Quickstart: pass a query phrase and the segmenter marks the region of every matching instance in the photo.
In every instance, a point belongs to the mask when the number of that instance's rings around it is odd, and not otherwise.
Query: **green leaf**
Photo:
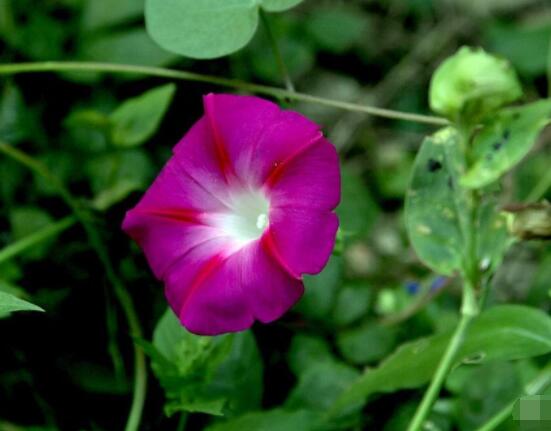
[[[147,30],[153,40],[166,50],[192,58],[205,59],[220,57],[235,52],[247,44],[255,33],[258,22],[258,5],[256,0],[146,0],[146,6],[145,11]]]
[[[379,360],[386,356],[394,347],[396,342],[396,331],[390,327],[380,325],[374,322],[367,322],[359,327],[343,331],[337,334],[337,345],[340,352],[347,361],[354,364],[361,365]]]
[[[305,315],[311,319],[324,321],[326,317],[333,309],[337,291],[341,281],[343,263],[341,258],[337,256],[332,256],[327,265],[320,274],[313,276],[305,275],[304,282],[306,287],[304,295],[296,307],[296,311]]]
[[[120,23],[140,16],[143,12],[143,0],[119,0],[115,1],[109,0],[87,0],[83,9],[82,16],[82,27],[86,30],[91,30]]]
[[[291,409],[297,409],[304,408],[322,413],[326,412],[334,403],[340,394],[359,376],[359,372],[354,368],[345,364],[334,361],[313,363],[304,373],[299,376],[299,381],[297,385],[291,392],[285,404],[285,406]],[[345,429],[351,429],[360,422],[358,414],[364,404],[360,401],[350,405],[341,414],[338,418],[332,418],[332,428]]]
[[[463,237],[468,224],[469,204],[468,193],[458,186],[460,174],[463,170],[460,152],[458,132],[451,128],[446,128],[425,139],[416,157],[408,191],[406,195],[405,206],[406,225],[411,242],[420,259],[437,273],[451,275],[462,268]]]
[[[298,334],[293,337],[288,354],[288,362],[291,369],[297,376],[305,372],[310,368],[312,364],[319,362],[329,362],[334,360],[330,347],[326,340],[324,338],[311,335],[302,334]]]
[[[12,230],[13,242],[20,240],[53,223],[52,217],[47,213],[39,208],[31,207],[20,207],[13,209],[10,213],[10,222]],[[53,237],[22,253],[27,259],[34,260],[41,259],[47,252],[49,247],[53,241]]]
[[[366,234],[373,225],[380,213],[378,206],[364,183],[360,177],[345,165],[342,169],[341,175],[342,179],[342,193],[341,202],[336,210],[340,220],[340,226],[345,236],[360,236]]]
[[[209,59],[228,55],[244,47],[252,38],[256,30],[258,23],[259,6],[271,12],[287,10],[303,0],[146,0],[146,6],[145,11],[147,30],[153,40],[166,50],[188,57],[200,59]]]
[[[517,366],[509,362],[493,362],[480,366],[460,368],[456,371],[465,370],[466,375],[457,398],[457,420],[461,431],[471,431],[481,426],[502,408],[522,393],[522,385]]]
[[[301,3],[304,0],[259,0],[263,8],[264,9],[270,12],[277,12],[286,10],[294,7]]]
[[[86,171],[90,179],[92,189],[95,194],[93,201],[93,205],[99,210],[104,210],[123,199],[132,191],[143,189],[150,180],[154,172],[154,167],[149,157],[146,152],[140,149],[131,149],[128,150],[102,154],[90,159],[86,165]]]
[[[345,286],[338,292],[332,318],[333,322],[337,325],[342,326],[348,325],[359,319],[366,314],[371,301],[371,290],[366,286],[362,284],[351,284]]]
[[[254,338],[250,332],[245,332],[212,337],[207,337],[191,334],[184,329],[172,311],[168,310],[160,320],[154,332],[153,344],[158,353],[152,355],[152,367],[165,392],[167,400],[165,410],[168,415],[181,411],[202,412],[216,415],[241,413],[259,406],[262,387],[262,366],[259,353]]]
[[[42,308],[31,303],[23,300],[11,294],[6,292],[0,291],[0,316],[4,315],[8,313],[19,311],[38,311],[45,312]]]
[[[494,307],[481,314],[469,327],[464,341],[455,360],[455,366],[465,362],[474,363],[482,363],[494,360],[515,360],[544,354],[551,351],[551,317],[539,310],[530,307],[517,305],[504,305]],[[420,387],[430,380],[445,350],[453,331],[446,332],[402,345],[389,357],[376,368],[368,370],[342,395],[333,408],[335,413],[349,405],[377,392],[393,392],[403,389]]]
[[[510,60],[517,70],[522,74],[534,78],[541,74],[545,74],[547,63],[547,57],[539,53],[547,52],[551,35],[551,24],[548,19],[541,22],[537,20],[526,22],[510,24],[501,22],[489,23],[489,25],[485,25],[484,38],[492,51],[497,53]]]
[[[288,431],[292,430],[309,431],[315,431],[319,430],[319,414],[306,410],[289,411],[284,409],[276,409],[260,412],[252,413],[224,422],[218,423],[208,427],[205,431],[243,431],[247,430],[262,431]]]
[[[0,100],[0,139],[4,140],[11,143],[16,143],[21,141],[30,136],[29,126],[28,109],[20,92],[15,85],[9,83],[3,88]]]
[[[125,102],[111,114],[110,119],[112,123],[112,129],[111,134],[113,143],[117,146],[124,147],[131,147],[141,145],[154,134],[167,110],[176,90],[175,84],[167,84],[162,86],[152,89],[136,97],[130,99]]]
[[[128,30],[130,31],[103,34],[86,40],[79,49],[79,59],[87,61],[96,61],[123,64],[143,65],[154,66],[162,66],[170,63],[175,60],[175,56],[162,50],[154,43],[143,29]]]
[[[306,29],[311,36],[321,48],[336,54],[342,54],[359,42],[364,34],[368,23],[366,17],[361,11],[345,8],[337,6],[314,9],[311,16],[306,22]]]
[[[538,136],[542,129],[548,124],[551,117],[551,98],[526,105],[500,111],[497,115],[484,125],[483,129],[476,135],[473,141],[473,165],[461,179],[461,185],[470,188],[478,188],[483,187],[497,180],[519,162],[530,150],[536,142]]]

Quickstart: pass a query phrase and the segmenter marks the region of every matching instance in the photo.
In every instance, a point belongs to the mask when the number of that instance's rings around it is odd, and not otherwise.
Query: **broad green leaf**
[[[341,54],[348,50],[361,40],[365,33],[368,23],[366,17],[359,10],[350,9],[337,5],[337,6],[315,9],[305,24],[308,32],[314,40],[321,48],[336,54]]]
[[[144,7],[143,0],[87,0],[83,9],[82,16],[82,27],[86,30],[91,30],[120,23],[140,16],[143,12]]]
[[[260,3],[265,10],[272,12],[277,12],[286,10],[294,7],[301,3],[304,0],[260,0]]]
[[[104,210],[123,199],[132,191],[145,188],[154,173],[154,167],[151,160],[145,151],[141,149],[132,149],[128,150],[102,154],[90,159],[85,166],[86,172],[89,177],[92,189],[95,195],[93,202],[94,206],[99,210]]]
[[[446,128],[425,139],[417,155],[405,202],[405,214],[407,230],[412,244],[419,258],[436,272],[445,275],[451,275],[462,268],[464,241],[470,205],[467,193],[459,185],[459,176],[463,169],[463,162],[460,154],[458,133],[453,128]]]
[[[304,373],[300,375],[298,383],[291,392],[285,404],[290,409],[299,409],[304,408],[322,413],[326,412],[334,403],[340,394],[354,381],[358,378],[359,372],[354,368],[348,365],[334,361],[313,363]],[[364,404],[360,401],[350,405],[339,416],[331,421],[332,428],[343,429],[349,430],[359,423],[359,418],[358,414]]]
[[[541,21],[537,20],[519,23],[515,22],[512,24],[501,22],[489,23],[489,25],[485,25],[484,38],[492,51],[510,60],[517,70],[522,74],[531,77],[535,77],[541,74],[545,74],[547,63],[547,57],[539,53],[547,52],[551,35],[551,24],[549,19]]]
[[[53,223],[52,217],[47,213],[39,208],[31,207],[21,207],[13,209],[10,213],[10,221],[12,232],[12,242],[20,240],[33,233]],[[41,258],[46,254],[49,247],[54,239],[49,239],[22,253],[22,256],[32,260],[37,260]]]
[[[45,311],[41,308],[31,303],[21,299],[11,294],[6,292],[0,291],[0,316],[6,315],[8,313],[19,311]]]
[[[126,101],[110,115],[112,126],[111,136],[114,144],[121,147],[131,147],[141,145],[154,134],[167,110],[174,95],[176,88],[174,84],[167,84],[148,91],[138,96]]]
[[[88,61],[97,61],[124,64],[144,65],[153,66],[162,66],[170,63],[177,57],[162,50],[154,43],[143,29],[135,29],[121,32],[103,34],[86,40],[80,48],[78,54],[80,59]]]
[[[152,367],[166,393],[165,411],[169,415],[179,411],[202,412],[217,415],[230,415],[257,408],[260,402],[262,386],[262,366],[259,353],[254,338],[250,332],[211,337],[205,337],[192,334],[186,331],[172,312],[168,310],[159,322],[154,332],[153,345],[158,353],[152,355]]]
[[[386,356],[395,347],[396,341],[396,331],[394,328],[380,325],[375,322],[366,322],[361,326],[343,331],[337,334],[337,345],[340,352],[347,361],[354,364],[361,365],[379,360]]]
[[[457,370],[465,370],[466,375],[457,397],[457,420],[460,431],[471,431],[476,429],[488,420],[502,408],[522,393],[522,384],[517,367],[514,363],[500,361],[473,367],[464,367]]]
[[[333,315],[332,319],[335,324],[341,326],[346,326],[366,315],[371,299],[371,289],[363,284],[350,284],[345,286],[338,292],[335,305],[332,314]]]
[[[290,369],[298,376],[307,371],[314,363],[321,362],[330,362],[334,360],[330,347],[326,340],[321,337],[299,333],[293,337],[288,354],[288,361]]]
[[[319,414],[308,410],[301,410],[293,411],[282,409],[275,409],[261,412],[250,413],[245,415],[225,422],[221,422],[208,427],[205,431],[243,431],[247,430],[256,431],[289,431],[294,430],[299,431],[319,431],[320,419]]]
[[[461,179],[461,185],[470,188],[481,188],[497,180],[519,162],[530,150],[536,142],[538,136],[542,129],[548,124],[551,117],[551,98],[526,105],[502,110],[492,119],[485,124],[483,129],[475,136],[472,143],[474,164]]]
[[[482,363],[494,360],[515,360],[544,354],[551,351],[551,317],[542,311],[530,307],[517,305],[503,305],[491,308],[475,319],[468,329],[463,343],[455,360],[455,366],[465,362],[474,363]],[[342,395],[333,408],[333,413],[337,413],[347,406],[372,394],[380,392],[393,392],[403,389],[420,387],[430,380],[445,350],[453,331],[446,332],[402,345],[389,357],[376,368],[368,370]]]
[[[343,266],[342,258],[336,256],[332,256],[327,265],[320,274],[313,276],[304,276],[304,282],[306,287],[304,295],[295,308],[295,310],[311,319],[324,321],[326,317],[331,311],[334,306],[337,291],[341,281]]]
[[[230,54],[244,47],[252,38],[257,28],[259,7],[271,12],[283,11],[299,4],[303,0],[150,0],[146,0],[145,11],[147,30],[153,40],[166,50],[188,57],[200,59],[210,59]]]
[[[356,236],[360,236],[366,234],[373,225],[380,214],[377,204],[371,195],[361,177],[345,166],[343,166],[341,174],[342,180],[342,192],[341,201],[336,211],[339,217],[341,228],[345,237]]]
[[[147,30],[154,41],[168,51],[193,58],[204,59],[220,57],[238,50],[247,44],[255,33],[258,22],[258,1],[251,0],[146,0],[145,11]]]

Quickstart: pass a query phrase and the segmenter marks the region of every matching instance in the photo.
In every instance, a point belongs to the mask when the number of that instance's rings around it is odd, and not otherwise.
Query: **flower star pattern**
[[[156,277],[164,281],[166,297],[172,309],[186,328],[196,334],[213,335],[247,329],[257,320],[266,323],[277,319],[299,300],[304,290],[301,274],[317,274],[326,265],[334,245],[339,220],[333,211],[340,201],[340,174],[337,154],[334,146],[325,139],[316,124],[295,112],[282,110],[274,103],[255,97],[210,94],[204,97],[205,114],[173,149],[173,155],[138,204],[126,214],[122,227],[142,248]]]

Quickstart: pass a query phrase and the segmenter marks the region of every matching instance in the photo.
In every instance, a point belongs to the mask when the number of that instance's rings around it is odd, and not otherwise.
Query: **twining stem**
[[[289,71],[283,58],[282,52],[279,45],[278,41],[273,32],[270,20],[266,13],[263,9],[260,9],[260,15],[263,23],[271,45],[279,69],[285,84],[286,89],[291,92],[295,92],[295,88],[290,75]]]
[[[90,222],[87,215],[81,208],[79,204],[63,184],[44,164],[21,151],[4,142],[0,142],[0,152],[13,159],[44,178],[52,184],[73,212],[76,218],[86,231],[89,240],[104,268],[107,278],[112,285],[116,296],[126,317],[132,337],[142,338],[142,330],[132,300],[115,271],[111,262],[107,251],[96,229]],[[144,353],[140,347],[134,342],[134,369],[135,377],[133,398],[125,429],[127,431],[138,431],[145,399],[147,380],[147,373]]]
[[[0,75],[7,75],[42,72],[61,72],[65,71],[78,72],[105,72],[125,74],[138,74],[171,79],[201,82],[234,88],[254,93],[267,95],[282,99],[287,99],[329,106],[345,110],[358,112],[390,119],[416,122],[441,126],[449,125],[449,121],[443,118],[412,113],[408,113],[320,97],[279,88],[251,83],[233,79],[165,68],[132,65],[90,62],[60,62],[51,61],[45,62],[16,63],[0,65]]]
[[[523,395],[535,395],[547,389],[551,384],[551,362],[527,385]],[[492,431],[495,429],[508,418],[511,417],[516,400],[513,400],[498,412],[483,425],[475,431]]]
[[[473,299],[468,297],[472,294],[467,292],[471,289],[467,287],[464,291],[464,297],[461,318],[439,363],[436,371],[427,390],[426,391],[420,404],[415,414],[408,427],[407,431],[416,431],[420,430],[434,403],[439,393],[444,381],[452,367],[457,354],[462,344],[468,327],[475,314],[467,311],[472,307],[467,303]]]
[[[78,220],[73,216],[68,216],[54,223],[50,224],[39,230],[7,246],[0,250],[0,264],[12,258],[22,252],[52,237],[55,237],[75,224]]]

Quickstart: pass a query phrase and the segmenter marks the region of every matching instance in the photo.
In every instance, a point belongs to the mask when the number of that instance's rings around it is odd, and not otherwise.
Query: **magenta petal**
[[[326,264],[334,247],[336,234],[339,224],[337,216],[333,213],[324,211],[313,211],[308,209],[287,207],[283,208],[275,207],[270,212],[270,226],[269,230],[273,244],[280,256],[294,274],[318,274]]]
[[[227,162],[225,157],[225,153],[218,147],[211,131],[208,119],[206,117],[202,117],[179,142],[173,149],[174,157],[186,173],[205,188],[211,194],[224,201],[228,194]]]
[[[290,111],[280,111],[277,122],[274,122],[265,132],[256,146],[254,154],[254,163],[251,164],[251,170],[259,180],[259,184],[263,184],[273,172],[279,170],[307,148],[319,141],[323,136],[319,129],[319,126],[298,113]]]
[[[161,278],[166,268],[192,247],[218,233],[211,227],[202,225],[201,214],[223,210],[225,206],[185,173],[181,167],[173,158],[167,164],[136,207],[127,212],[122,227],[140,246],[144,251],[151,267],[157,277]]]
[[[253,158],[254,150],[263,135],[277,119],[281,112],[278,106],[271,102],[255,97],[210,94],[204,97],[205,114],[208,119],[212,135],[220,147],[220,152],[224,152],[234,174],[245,184],[253,182],[251,166],[258,162],[258,158]]]
[[[255,320],[269,322],[282,316],[303,294],[302,273],[318,273],[326,263],[333,247],[339,221],[333,211],[340,199],[340,184],[338,158],[335,148],[323,137],[317,125],[299,114],[281,110],[273,103],[252,97],[221,95],[209,95],[204,98],[205,114],[174,148],[174,155],[136,207],[128,212],[122,227],[142,248],[156,276],[164,281],[166,298],[184,326],[194,333],[209,335],[242,330],[250,327]]]
[[[292,277],[266,254],[260,241],[255,241],[227,257],[217,254],[219,247],[208,243],[196,247],[175,266],[166,279],[166,294],[169,302],[185,327],[192,332],[204,335],[212,335],[246,329],[251,325],[255,318],[263,322],[269,322],[278,318],[290,308],[303,294],[303,285],[300,280]]]
[[[300,207],[332,211],[338,204],[340,200],[340,176],[337,153],[333,145],[324,139],[320,139],[313,145],[309,146],[286,163],[274,170],[268,179],[266,185],[268,189],[267,193],[273,207]]]

